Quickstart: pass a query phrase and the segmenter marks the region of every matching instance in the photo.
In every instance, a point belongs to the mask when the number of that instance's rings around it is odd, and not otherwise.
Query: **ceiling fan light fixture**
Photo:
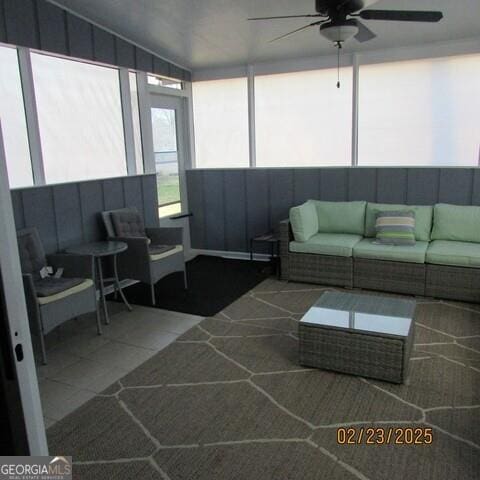
[[[329,40],[335,43],[342,43],[346,41],[355,36],[359,31],[359,27],[352,23],[345,24],[325,24],[320,26],[320,34]]]

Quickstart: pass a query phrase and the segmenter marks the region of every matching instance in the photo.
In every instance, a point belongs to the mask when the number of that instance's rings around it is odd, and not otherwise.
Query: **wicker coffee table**
[[[414,340],[414,319],[416,304],[414,300],[341,292],[325,292],[299,322],[299,356],[301,365],[324,369],[383,380],[396,383],[403,383],[407,377],[409,360]]]

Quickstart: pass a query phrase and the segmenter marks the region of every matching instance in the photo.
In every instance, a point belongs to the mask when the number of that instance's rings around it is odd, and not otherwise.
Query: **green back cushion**
[[[376,238],[378,243],[386,245],[415,245],[415,213],[412,211],[388,211],[378,213],[376,217]]]
[[[316,208],[318,216],[318,230],[322,233],[338,233],[363,235],[364,233],[366,202],[362,201],[344,202],[338,202],[316,201]]]
[[[302,205],[290,208],[290,212],[289,217],[295,241],[300,242],[305,242],[318,232],[318,219],[314,200],[309,200]]]
[[[434,224],[432,234],[432,240],[446,240],[470,242],[475,242],[480,243],[480,207],[476,206],[462,206],[447,204],[436,204],[434,210]]]
[[[430,237],[432,226],[433,210],[433,206],[419,206],[369,203],[366,208],[365,229],[365,237],[375,237],[376,233],[375,226],[377,214],[381,212],[390,211],[404,212],[411,211],[415,212],[415,239],[418,241],[430,241]]]

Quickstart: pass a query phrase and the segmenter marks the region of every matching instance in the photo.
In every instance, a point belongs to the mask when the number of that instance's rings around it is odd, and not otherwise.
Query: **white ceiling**
[[[332,54],[336,50],[327,40],[319,36],[317,26],[273,43],[267,43],[272,38],[311,22],[315,19],[290,19],[260,22],[247,22],[246,17],[315,13],[314,0],[54,0],[56,4],[65,6],[72,11],[182,66],[195,70],[215,67],[252,64],[262,62]],[[442,41],[450,41],[480,36],[480,0],[380,0],[369,8],[393,9],[436,10],[444,11],[444,18],[439,24],[399,23],[379,21],[364,21],[379,37],[364,44],[351,40],[345,44],[345,52],[375,50],[387,48],[413,46]]]

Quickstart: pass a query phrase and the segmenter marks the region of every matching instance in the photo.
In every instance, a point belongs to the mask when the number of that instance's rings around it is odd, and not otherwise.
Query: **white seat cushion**
[[[150,255],[150,260],[152,261],[156,261],[165,258],[183,251],[183,246],[181,245],[176,245],[175,248],[159,254]]]
[[[48,296],[44,297],[37,297],[38,302],[41,306],[49,303],[54,302],[85,290],[93,286],[94,285],[93,280],[89,279],[85,279],[83,282],[73,287],[53,295]]]

